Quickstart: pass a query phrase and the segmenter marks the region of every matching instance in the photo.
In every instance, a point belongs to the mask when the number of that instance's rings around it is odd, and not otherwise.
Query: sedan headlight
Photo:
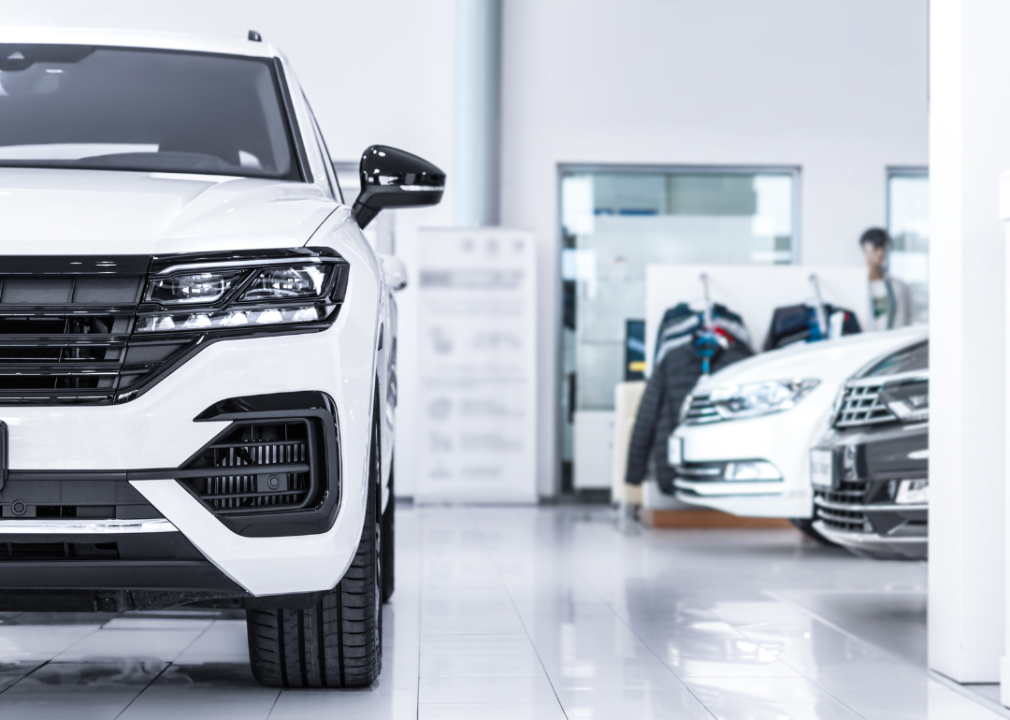
[[[215,267],[213,262],[194,265],[180,264],[163,270],[149,279],[135,331],[139,333],[182,331],[254,329],[267,326],[326,321],[342,300],[347,278],[347,263],[338,257],[318,256],[313,262],[249,259],[247,267],[240,267],[246,262],[229,259]]]
[[[794,406],[820,384],[819,379],[804,379],[800,380],[778,380],[719,387],[712,391],[707,398],[710,405],[715,412],[712,419],[727,420],[755,417],[788,410]]]

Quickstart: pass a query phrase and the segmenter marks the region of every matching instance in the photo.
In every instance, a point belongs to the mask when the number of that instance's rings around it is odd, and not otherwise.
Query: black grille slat
[[[860,510],[844,510],[836,508],[826,508],[818,505],[816,509],[817,517],[829,527],[838,530],[852,532],[861,532],[866,530],[868,520],[866,514]],[[817,496],[828,502],[837,505],[861,505],[865,504],[870,485],[869,481],[860,480],[842,481],[837,487],[818,492]]]
[[[321,485],[322,461],[316,457],[318,444],[313,423],[305,419],[239,423],[203,449],[200,454],[185,465],[177,476],[205,503],[217,512],[227,514],[268,512],[274,509],[302,509],[317,499]],[[271,477],[277,478],[278,487],[269,487]],[[234,470],[226,474],[225,469]]]
[[[139,263],[116,258],[105,261],[77,260],[61,257],[52,259],[53,269],[47,273],[45,259],[31,261],[32,270],[24,274],[0,275],[0,404],[58,402],[110,403],[117,390],[145,277],[134,270],[122,275],[115,268],[121,265],[133,268]],[[15,267],[22,263],[15,258],[5,258],[5,267]]]

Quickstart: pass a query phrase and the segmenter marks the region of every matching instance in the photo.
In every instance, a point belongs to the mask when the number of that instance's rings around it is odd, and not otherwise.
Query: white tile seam
[[[483,530],[475,527],[477,534],[481,541],[481,545],[490,562],[501,585],[508,597],[513,610],[534,652],[554,695],[559,707],[565,718],[569,720],[568,713],[560,697],[552,679],[541,657],[540,652],[530,634],[525,621],[519,611],[512,593],[504,579],[493,553],[488,547],[486,541]]]
[[[137,701],[144,692],[149,688],[171,667],[172,663],[170,662],[166,662],[163,668],[138,692],[134,696],[122,709],[115,717],[117,719],[123,715],[133,703]]]
[[[936,680],[942,678],[943,684],[963,697],[967,700],[980,706],[994,711],[1006,718],[1010,718],[1010,710],[991,701],[966,690],[957,683],[939,674],[910,662],[888,649],[877,645],[857,636],[811,610],[788,599],[780,596],[773,591],[763,590],[762,592],[773,599],[801,612],[814,620],[859,643],[871,646],[891,658],[893,662],[909,668],[928,679]],[[816,681],[808,677],[804,671],[783,660],[782,662],[791,667],[816,685],[827,694],[840,702],[861,717],[866,718],[825,689],[818,685]]]
[[[132,698],[128,704],[114,717],[117,719],[123,715],[133,703],[137,701],[141,696],[149,688],[174,664],[174,661],[167,661],[159,673]],[[211,620],[204,628],[192,641],[175,656],[177,658],[183,654],[213,626],[216,620]],[[104,623],[95,632],[104,629]],[[122,618],[122,613],[116,616]],[[133,631],[125,627],[124,630]],[[111,619],[105,622],[111,622]],[[84,637],[90,637],[90,633],[89,635]]]
[[[573,563],[574,571],[586,587],[609,609],[614,617],[632,633],[667,670],[674,679],[712,716],[713,720],[718,720],[717,716],[687,684],[679,677],[659,654],[641,637],[637,631],[633,628],[619,615],[614,611],[612,606],[606,602],[593,585],[591,581],[582,574],[577,563]],[[612,532],[620,532],[615,522],[614,527],[606,526]],[[637,533],[634,537],[640,537]]]

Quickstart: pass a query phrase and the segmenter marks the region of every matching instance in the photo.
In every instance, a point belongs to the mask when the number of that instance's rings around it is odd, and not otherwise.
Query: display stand
[[[419,286],[418,291],[420,394],[417,428],[421,428],[416,498],[421,502],[503,502],[532,503],[537,501],[536,472],[536,328],[535,243],[530,232],[496,228],[423,230],[418,238]]]

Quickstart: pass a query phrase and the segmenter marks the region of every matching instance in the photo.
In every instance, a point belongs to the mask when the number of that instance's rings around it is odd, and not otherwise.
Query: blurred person
[[[881,228],[870,228],[863,233],[860,239],[860,245],[866,258],[869,284],[871,316],[869,325],[871,329],[877,331],[894,329],[910,325],[912,305],[910,292],[907,284],[887,273],[887,262],[891,241],[887,231]]]

